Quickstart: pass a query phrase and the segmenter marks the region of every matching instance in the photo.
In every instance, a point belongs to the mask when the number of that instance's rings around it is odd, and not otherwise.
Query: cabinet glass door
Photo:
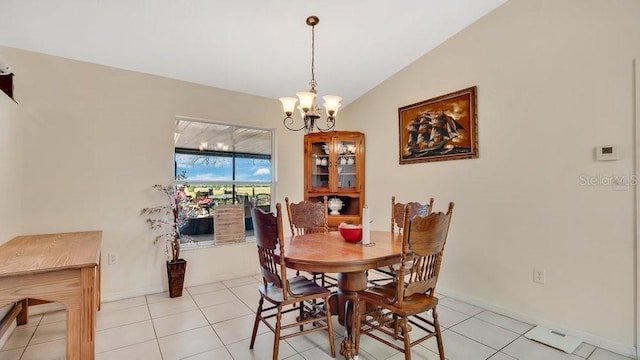
[[[317,141],[311,143],[311,147],[310,156],[312,157],[310,161],[311,167],[311,174],[310,183],[312,188],[317,189],[329,188],[329,171],[331,163],[330,160],[330,143],[327,141]]]
[[[356,156],[356,141],[342,140],[337,142],[337,175],[338,179],[337,184],[337,189],[355,189],[357,185],[356,180],[357,159]]]

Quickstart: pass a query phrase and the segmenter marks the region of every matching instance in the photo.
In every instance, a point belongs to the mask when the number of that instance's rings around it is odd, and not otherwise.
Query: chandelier
[[[335,120],[342,98],[338,96],[332,95],[323,96],[324,103],[323,105],[326,111],[327,117],[322,126],[318,120],[321,118],[320,109],[315,105],[316,89],[317,83],[315,79],[314,69],[315,45],[315,27],[319,22],[318,16],[309,16],[306,20],[306,24],[312,27],[311,58],[311,79],[310,84],[311,88],[309,91],[296,93],[297,98],[293,97],[284,97],[279,99],[282,103],[284,112],[286,116],[283,121],[286,128],[293,131],[299,131],[304,129],[305,133],[313,132],[316,127],[320,132],[329,131],[335,129]],[[298,101],[300,103],[298,107],[300,111],[302,119],[302,124],[297,124],[298,122],[291,117]]]

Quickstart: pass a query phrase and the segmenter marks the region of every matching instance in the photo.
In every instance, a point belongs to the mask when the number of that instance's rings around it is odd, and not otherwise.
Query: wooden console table
[[[62,303],[67,309],[67,336],[66,359],[71,360],[92,360],[95,356],[95,336],[96,312],[100,303],[100,251],[102,232],[98,231],[19,236],[0,246],[0,306],[29,298]]]

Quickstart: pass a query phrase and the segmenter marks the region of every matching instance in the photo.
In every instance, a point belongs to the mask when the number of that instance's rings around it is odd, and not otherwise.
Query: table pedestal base
[[[356,347],[355,331],[355,327],[360,325],[360,315],[355,313],[358,300],[358,292],[366,289],[367,280],[365,271],[361,272],[345,273],[338,274],[338,291],[329,298],[329,304],[333,314],[338,316],[339,323],[345,327],[345,336],[340,347],[340,354],[347,359],[353,358],[357,359],[358,355]]]

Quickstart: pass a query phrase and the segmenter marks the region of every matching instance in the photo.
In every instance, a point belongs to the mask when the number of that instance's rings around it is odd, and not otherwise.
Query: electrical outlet
[[[546,278],[546,273],[545,269],[539,268],[534,267],[533,276],[533,281],[537,283],[544,284],[545,284]]]
[[[108,264],[111,265],[116,264],[118,261],[118,254],[116,253],[109,253],[108,256]]]

